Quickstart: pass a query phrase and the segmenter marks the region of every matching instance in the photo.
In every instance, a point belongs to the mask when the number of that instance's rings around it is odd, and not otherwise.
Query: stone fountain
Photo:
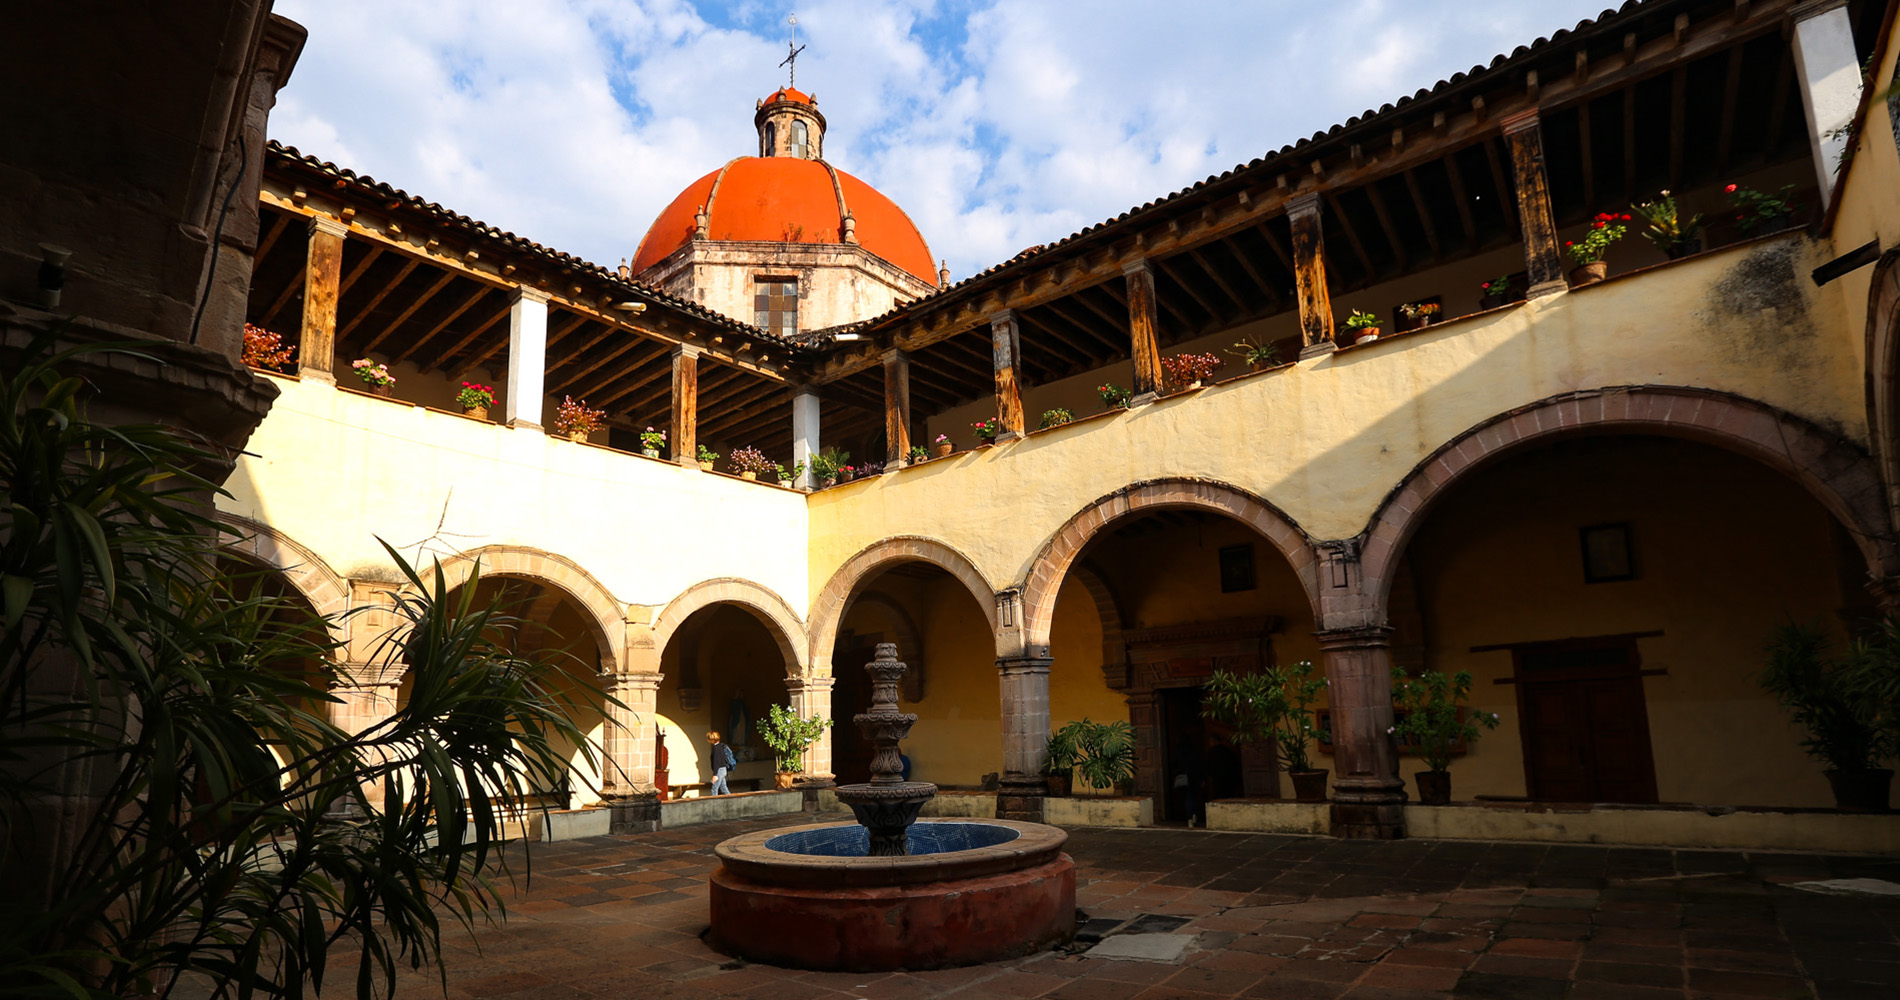
[[[875,659],[865,667],[874,684],[870,711],[854,716],[854,722],[873,747],[870,782],[837,787],[837,799],[849,806],[868,835],[868,855],[877,857],[908,856],[907,834],[925,803],[936,795],[937,789],[933,783],[904,781],[898,743],[907,736],[918,718],[914,714],[899,713],[897,688],[907,665],[897,659],[895,644],[885,643],[876,646]]]
[[[1072,937],[1075,924],[1075,865],[1062,850],[1068,835],[1057,827],[1012,821],[917,821],[920,810],[937,793],[935,784],[904,781],[898,747],[917,719],[897,710],[897,686],[905,670],[894,644],[880,644],[867,670],[873,679],[872,709],[853,718],[874,748],[870,781],[837,788],[837,798],[852,809],[858,823],[827,824],[746,834],[720,843],[714,850],[722,863],[710,880],[711,942],[724,952],[775,965],[839,971],[887,971],[975,964],[1019,955]]]

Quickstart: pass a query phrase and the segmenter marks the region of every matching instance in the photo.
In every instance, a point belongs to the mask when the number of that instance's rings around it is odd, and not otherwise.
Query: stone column
[[[790,696],[791,710],[802,718],[820,717],[832,718],[832,692],[835,681],[831,676],[814,676],[804,677],[788,676],[785,681]],[[826,729],[819,739],[806,748],[801,760],[805,776],[805,784],[812,787],[829,787],[835,785],[836,776],[832,769],[833,731],[837,723],[834,719],[834,726]]]
[[[702,350],[695,345],[679,344],[672,352],[672,401],[670,438],[674,459],[679,464],[688,468],[697,468],[697,400],[698,380],[697,359]]]
[[[1528,273],[1528,298],[1536,298],[1567,291],[1562,248],[1557,238],[1541,139],[1540,117],[1536,108],[1501,119],[1501,127],[1512,157],[1513,174]]]
[[[1024,417],[1019,383],[1020,335],[1019,324],[1012,310],[1003,310],[993,315],[991,321],[998,433],[995,439],[999,442],[1021,438],[1024,433]]]
[[[903,351],[890,349],[883,356],[885,403],[885,424],[887,439],[887,468],[898,468],[907,463],[910,441],[909,355]]]
[[[1287,205],[1297,297],[1303,340],[1302,358],[1336,350],[1334,322],[1330,304],[1324,253],[1320,200],[1317,193],[1311,192],[1291,199]]]
[[[793,432],[792,457],[793,463],[802,463],[804,467],[794,482],[800,489],[809,489],[813,486],[814,478],[811,468],[811,459],[821,451],[820,432],[820,399],[815,389],[809,386],[800,386],[795,392],[792,402]]]
[[[997,803],[997,818],[1034,822],[1041,822],[1046,786],[1044,774],[1048,738],[1050,733],[1049,672],[1052,661],[1049,657],[1013,656],[998,659],[1004,763]]]
[[[1398,769],[1395,743],[1389,731],[1393,724],[1388,627],[1378,626],[1317,632],[1327,680],[1335,763],[1332,816],[1333,834],[1350,839],[1397,839],[1405,836],[1404,809],[1406,794]]]
[[[1845,131],[1858,109],[1862,80],[1846,0],[1808,0],[1793,7],[1789,14],[1794,23],[1793,52],[1797,78],[1801,91],[1822,205],[1829,205],[1849,138]]]
[[[1158,344],[1157,302],[1153,275],[1146,258],[1124,265],[1130,323],[1133,403],[1142,404],[1154,400],[1161,386],[1162,374]]]
[[[518,287],[511,303],[509,320],[510,336],[504,417],[507,426],[540,429],[544,405],[544,386],[547,332],[548,293],[526,287]]]
[[[343,245],[348,226],[338,221],[321,215],[310,218],[302,320],[297,360],[299,377],[334,383],[335,334]]]
[[[659,797],[654,783],[657,731],[657,693],[663,678],[659,673],[602,674],[604,691],[622,704],[608,704],[604,749],[602,795],[611,809],[610,826],[611,833],[651,832],[660,828]]]

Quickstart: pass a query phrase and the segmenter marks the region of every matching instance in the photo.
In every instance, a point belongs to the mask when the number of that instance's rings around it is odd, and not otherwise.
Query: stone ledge
[[[1327,835],[1332,831],[1330,802],[1306,803],[1276,799],[1229,799],[1209,802],[1206,807],[1207,828],[1211,830],[1309,835]]]
[[[739,819],[802,812],[804,792],[794,789],[783,791],[773,790],[691,798],[660,803],[662,828],[666,829]]]
[[[1077,826],[1134,828],[1152,826],[1154,822],[1154,804],[1152,798],[1128,796],[1047,797],[1043,804],[1043,821],[1048,824],[1067,827]]]
[[[1612,805],[1580,805],[1573,809],[1468,803],[1445,806],[1406,805],[1405,816],[1408,835],[1415,838],[1499,840],[1630,845],[1661,847],[1900,854],[1900,813],[1860,814],[1824,810],[1802,811],[1742,810],[1684,807],[1627,807]]]

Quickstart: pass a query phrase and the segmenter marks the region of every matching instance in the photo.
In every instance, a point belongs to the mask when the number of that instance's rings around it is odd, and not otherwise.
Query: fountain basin
[[[975,964],[1024,954],[1068,938],[1075,930],[1074,864],[1062,851],[1068,835],[1057,827],[999,820],[976,822],[920,822],[911,827],[909,857],[846,856],[842,852],[862,849],[866,830],[853,823],[747,834],[721,843],[715,849],[722,863],[710,881],[712,944],[724,952],[775,965],[836,971],[889,971]]]

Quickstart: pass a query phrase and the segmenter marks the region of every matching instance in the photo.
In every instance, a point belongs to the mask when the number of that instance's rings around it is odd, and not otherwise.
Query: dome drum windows
[[[754,325],[768,332],[784,336],[794,336],[798,331],[798,283],[796,278],[783,276],[760,276],[755,278],[754,310],[755,314]]]

